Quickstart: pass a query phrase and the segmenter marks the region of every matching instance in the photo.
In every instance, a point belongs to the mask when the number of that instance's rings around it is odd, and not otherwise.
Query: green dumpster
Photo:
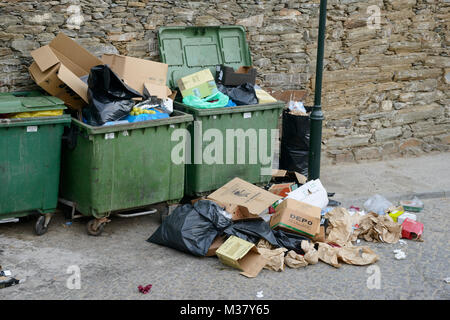
[[[191,154],[186,160],[186,182],[185,193],[191,196],[204,194],[220,187],[235,177],[239,177],[251,183],[264,184],[270,181],[272,170],[272,148],[277,130],[278,119],[284,107],[284,102],[278,101],[274,103],[207,109],[197,109],[175,100],[173,108],[192,114],[194,118],[194,122],[188,125],[191,141]],[[241,66],[252,66],[252,61],[246,38],[245,29],[241,26],[213,26],[209,27],[161,27],[158,32],[158,38],[161,58],[163,62],[168,64],[168,87],[177,88],[177,79],[207,68],[215,75],[217,65],[223,64],[236,69]]]
[[[186,133],[186,125],[192,121],[192,116],[175,110],[169,118],[106,126],[93,127],[73,118],[68,141],[63,144],[60,201],[73,207],[84,216],[91,216],[95,218],[88,222],[87,230],[90,235],[100,235],[111,213],[122,215],[126,212],[143,209],[154,204],[161,207],[161,211],[166,209],[165,203],[175,202],[184,196],[184,179],[185,171],[184,162],[180,163],[171,159],[172,149],[179,143],[177,139],[172,139],[172,134],[177,130],[178,137],[184,137]]]
[[[35,232],[39,235],[46,233],[51,216],[57,206],[59,177],[60,173],[61,143],[64,126],[68,126],[71,120],[70,116],[62,114],[65,107],[63,101],[55,97],[48,96],[38,91],[24,92],[0,93],[0,222],[14,221],[18,218],[37,213],[41,214],[35,226]],[[54,116],[36,116],[36,112],[56,112],[62,115]]]

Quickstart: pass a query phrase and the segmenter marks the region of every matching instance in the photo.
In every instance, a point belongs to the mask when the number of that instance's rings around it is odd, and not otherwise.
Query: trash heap
[[[370,198],[364,205],[367,211],[353,206],[348,209],[338,206],[330,206],[328,194],[319,179],[306,182],[306,177],[296,172],[279,170],[272,175],[272,180],[264,189],[238,178],[233,179],[222,187],[205,197],[194,199],[190,203],[179,206],[168,216],[147,241],[199,256],[216,256],[223,264],[241,270],[241,274],[247,277],[256,277],[263,268],[275,271],[283,271],[285,267],[298,268],[316,264],[321,261],[339,269],[342,263],[354,265],[369,265],[379,260],[379,256],[367,246],[359,245],[361,239],[370,242],[396,243],[402,238],[421,241],[423,225],[411,219],[411,214],[406,212],[403,206],[396,207],[379,195]],[[412,201],[402,203],[410,209],[418,210],[424,206],[417,198]]]
[[[114,125],[167,118],[171,116],[173,111],[173,103],[175,99],[182,99],[183,103],[196,108],[209,108],[228,107],[276,102],[278,101],[256,85],[256,70],[250,66],[244,66],[235,71],[233,68],[217,64],[217,75],[215,80],[209,68],[181,77],[177,82],[180,92],[177,98],[178,91],[173,91],[167,86],[168,64],[114,54],[105,54],[99,59],[61,32],[49,44],[30,52],[34,60],[28,71],[37,84],[51,95],[60,99],[71,108],[74,117],[91,126]],[[61,115],[62,110],[49,112],[34,113],[32,117],[53,116]],[[1,117],[17,117],[16,113]]]

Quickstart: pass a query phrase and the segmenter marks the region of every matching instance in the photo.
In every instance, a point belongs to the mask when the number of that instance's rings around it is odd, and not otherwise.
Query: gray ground
[[[54,217],[46,234],[40,237],[35,236],[32,231],[34,220],[18,223],[0,224],[0,265],[12,271],[17,278],[27,278],[24,283],[0,290],[0,299],[225,299],[258,299],[257,292],[262,291],[263,299],[387,299],[391,300],[412,299],[450,299],[450,286],[443,280],[450,276],[448,268],[449,256],[449,223],[446,216],[450,207],[450,200],[445,193],[449,175],[434,172],[434,179],[428,179],[436,188],[425,194],[427,181],[415,172],[396,168],[397,160],[371,165],[356,165],[345,167],[322,168],[321,179],[328,191],[336,191],[335,199],[342,201],[345,206],[353,205],[362,206],[365,196],[378,192],[395,201],[399,195],[410,193],[422,193],[426,209],[417,214],[419,220],[425,224],[424,242],[407,241],[406,245],[366,243],[362,240],[359,245],[368,244],[381,258],[375,265],[379,267],[381,278],[381,289],[368,289],[367,282],[372,273],[367,266],[344,265],[337,269],[322,262],[299,269],[286,269],[282,272],[264,270],[253,280],[240,275],[238,270],[226,267],[215,257],[199,258],[145,241],[159,226],[159,217],[155,215],[125,219],[116,217],[107,225],[103,234],[99,237],[87,236],[85,229],[86,220],[75,220],[71,226],[64,226],[65,220],[62,213]],[[421,167],[421,172],[432,169],[438,163],[446,162],[441,166],[448,171],[449,154],[403,160],[403,167]],[[71,264],[79,266],[81,273],[81,289],[68,289],[66,283],[70,276],[66,271]],[[153,284],[151,292],[145,296],[137,291],[137,285]],[[405,260],[395,260],[393,250],[401,247],[407,256]],[[410,180],[400,183],[394,192],[389,188],[394,188],[396,175],[406,175]],[[373,178],[367,185],[361,181],[367,174]],[[334,184],[346,185],[338,190]],[[410,189],[422,183],[422,188]],[[387,185],[385,194],[382,185]],[[383,175],[386,170],[392,174]],[[345,176],[349,171],[355,174]]]

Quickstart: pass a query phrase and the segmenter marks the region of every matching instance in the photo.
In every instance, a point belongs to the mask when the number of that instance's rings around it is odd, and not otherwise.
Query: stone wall
[[[449,150],[450,74],[449,44],[450,40],[450,0],[328,0],[327,32],[322,103],[326,119],[323,128],[323,163],[349,162],[421,154],[425,152]],[[26,1],[9,0],[0,2],[0,92],[33,88],[34,84],[26,69],[31,62],[30,51],[48,43],[58,32],[63,31],[99,57],[103,53],[116,53],[159,61],[156,33],[160,26],[240,24],[246,27],[254,64],[259,70],[258,82],[262,87],[277,89],[303,89],[307,91],[306,105],[312,105],[314,85],[319,0],[244,1],[240,0],[186,1],[127,1],[93,0]],[[380,19],[375,18],[379,7]]]

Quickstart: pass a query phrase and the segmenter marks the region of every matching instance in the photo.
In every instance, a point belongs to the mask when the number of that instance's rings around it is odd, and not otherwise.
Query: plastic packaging
[[[142,97],[141,94],[128,86],[106,65],[99,65],[91,68],[88,80],[88,96],[89,104],[87,108],[83,108],[83,115],[89,125],[102,125],[107,122],[120,120],[128,115],[135,104],[134,98]]]
[[[221,84],[218,84],[217,87],[219,91],[226,95],[235,102],[237,106],[244,105],[253,105],[258,104],[258,100],[256,94],[254,84],[246,83],[235,87],[225,86]]]
[[[303,102],[299,101],[289,101],[288,105],[288,109],[291,111],[296,112],[301,112],[306,114],[307,112],[303,104]]]
[[[400,205],[402,205],[405,210],[406,211],[419,212],[423,210],[424,205],[422,201],[416,196],[411,200],[406,200],[400,201]]]
[[[63,110],[47,110],[43,111],[25,112],[23,112],[15,114],[9,118],[22,118],[41,117],[45,117],[60,116],[64,114]]]
[[[290,198],[299,201],[324,209],[326,208],[329,202],[327,193],[325,189],[318,178],[317,180],[312,180],[303,185],[295,190],[289,193],[286,198]]]
[[[380,215],[384,215],[386,210],[390,207],[394,206],[393,205],[392,203],[382,196],[378,194],[376,194],[368,199],[364,204],[364,208],[369,212],[374,212]]]
[[[221,92],[217,92],[207,97],[202,99],[198,97],[190,95],[183,98],[183,103],[187,105],[192,107],[202,109],[217,108],[226,107],[229,102],[229,97]]]

